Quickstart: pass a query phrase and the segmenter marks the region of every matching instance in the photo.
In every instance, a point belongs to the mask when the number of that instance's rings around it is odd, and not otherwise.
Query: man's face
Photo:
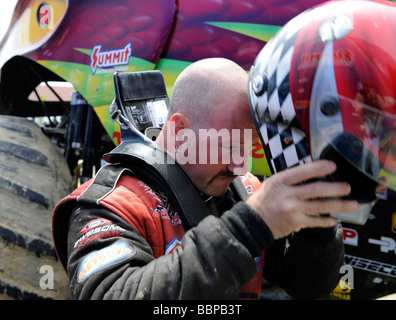
[[[207,123],[198,129],[179,132],[181,141],[184,137],[184,142],[179,149],[176,155],[177,162],[182,165],[183,169],[190,178],[199,191],[210,196],[220,196],[225,193],[233,179],[237,176],[246,174],[249,168],[248,159],[249,150],[254,142],[258,141],[258,135],[253,123],[250,113],[241,114],[225,112],[227,105],[216,107],[216,111],[213,111]]]

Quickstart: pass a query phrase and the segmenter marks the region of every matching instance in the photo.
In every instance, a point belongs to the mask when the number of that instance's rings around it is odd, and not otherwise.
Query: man
[[[311,213],[346,212],[356,211],[356,201],[327,200],[323,199],[347,195],[351,189],[344,183],[315,182],[302,184],[302,182],[330,174],[336,169],[332,162],[320,161],[294,168],[270,177],[262,184],[252,175],[247,172],[247,149],[258,137],[250,114],[247,93],[248,74],[235,63],[225,59],[213,58],[195,62],[181,73],[174,86],[168,118],[156,143],[177,161],[200,194],[211,214],[187,231],[179,215],[168,201],[169,197],[155,186],[149,185],[131,175],[123,174],[116,182],[111,192],[95,202],[99,204],[85,203],[78,198],[87,188],[89,183],[82,186],[58,205],[54,216],[70,216],[67,238],[68,247],[67,272],[70,279],[72,297],[76,299],[212,299],[259,298],[262,277],[281,286],[290,294],[302,298],[312,298],[326,295],[336,286],[340,267],[343,263],[343,244],[341,227],[334,218],[315,216]],[[246,201],[240,201],[229,187],[236,175],[240,176],[247,190],[256,190]],[[213,143],[208,132],[226,133]],[[232,135],[232,129],[248,134]],[[210,161],[213,154],[219,155],[218,161]]]

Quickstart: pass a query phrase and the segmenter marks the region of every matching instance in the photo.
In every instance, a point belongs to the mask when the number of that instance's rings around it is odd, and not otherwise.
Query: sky
[[[1,40],[3,36],[9,25],[13,11],[14,8],[17,1],[18,0],[0,0],[0,38]]]

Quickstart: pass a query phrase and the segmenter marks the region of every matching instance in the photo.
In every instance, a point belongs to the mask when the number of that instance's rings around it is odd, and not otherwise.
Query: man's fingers
[[[359,206],[357,201],[353,200],[346,200],[326,199],[321,200],[314,200],[308,201],[310,200],[304,201],[303,207],[304,205],[303,211],[307,214],[315,214],[338,213],[349,213],[353,212],[357,210]]]
[[[332,197],[340,197],[348,195],[351,190],[350,184],[341,182],[337,183],[333,183],[321,181],[317,182],[311,182],[311,183],[294,186],[291,187],[294,196],[299,199],[304,200],[321,198]]]
[[[306,214],[302,214],[303,216],[301,222],[302,228],[312,228],[317,227],[326,228],[334,226],[336,223],[337,219],[330,216],[320,216],[320,214],[337,213],[342,213],[346,215],[351,212],[357,211],[358,207],[358,202],[353,200],[349,201],[333,200],[327,200],[323,201],[305,201],[305,210],[308,210]]]
[[[350,194],[350,187],[347,183],[341,182],[327,182],[316,179],[333,173],[336,169],[335,163],[327,160],[321,160],[289,169],[276,174],[264,181],[260,189],[247,200],[247,204],[264,220],[272,232],[275,239],[281,238],[293,232],[309,227],[320,227],[325,228],[334,226],[336,219],[330,216],[323,217],[319,217],[319,214],[343,213],[355,212],[358,208],[358,201],[341,199],[340,198]]]
[[[337,220],[337,219],[330,217],[326,217],[306,216],[306,217],[302,223],[304,224],[304,228],[328,228],[332,227],[336,224]]]
[[[334,162],[329,161],[325,160],[321,160],[310,163],[298,166],[279,173],[278,174],[278,178],[281,179],[284,184],[289,185],[293,185],[301,183],[312,179],[317,178],[328,175],[332,173],[336,170],[336,166]]]

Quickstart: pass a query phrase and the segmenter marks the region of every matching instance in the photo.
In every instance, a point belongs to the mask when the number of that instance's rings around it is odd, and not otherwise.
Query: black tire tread
[[[48,139],[37,124],[30,120],[19,117],[0,115],[0,248],[0,295],[9,296],[15,299],[41,299],[68,297],[67,282],[66,274],[57,260],[52,238],[52,212],[57,202],[70,192],[72,187],[72,180],[69,169],[60,149]],[[58,279],[54,279],[58,288],[62,288],[62,293],[55,290],[41,290],[37,278],[42,276],[37,268],[40,263],[49,264],[53,267]]]

